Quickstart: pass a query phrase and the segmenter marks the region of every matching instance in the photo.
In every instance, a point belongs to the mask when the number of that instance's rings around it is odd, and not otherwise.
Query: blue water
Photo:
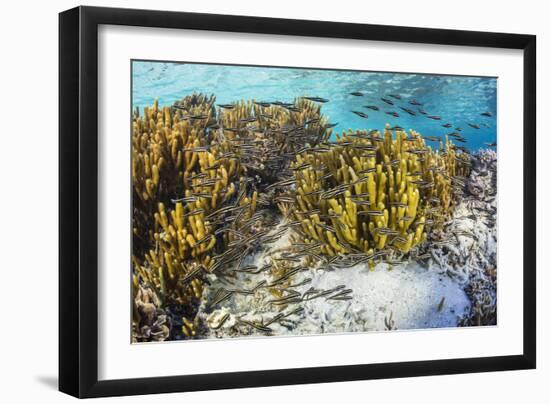
[[[330,122],[339,124],[334,128],[334,133],[349,129],[382,129],[386,123],[417,131],[426,136],[441,136],[455,131],[456,126],[462,128],[461,135],[467,139],[465,146],[474,151],[496,141],[496,106],[497,78],[390,73],[238,66],[134,61],[132,65],[132,103],[141,109],[158,99],[160,105],[170,105],[186,95],[196,92],[216,95],[216,102],[223,104],[244,100],[292,102],[296,96],[317,96],[331,100],[322,105],[322,113],[329,117]],[[418,112],[414,117],[397,107],[402,106],[416,111],[421,108],[431,115],[442,116],[440,121],[431,120]],[[364,112],[369,116],[366,120],[354,114],[352,110]],[[391,106],[381,101],[382,97],[391,99],[395,105]],[[381,111],[366,109],[364,105],[377,105]],[[384,111],[396,111],[400,117],[388,116]],[[412,99],[424,104],[419,107],[409,104]],[[354,96],[349,94],[356,91],[363,92],[364,96]],[[401,95],[401,100],[392,99],[389,94]],[[468,123],[479,124],[480,129],[471,128]],[[480,116],[485,111],[492,113],[491,117]],[[453,124],[451,128],[441,127],[447,123]]]

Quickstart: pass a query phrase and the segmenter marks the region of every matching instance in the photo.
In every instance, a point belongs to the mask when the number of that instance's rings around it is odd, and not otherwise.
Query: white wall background
[[[57,13],[80,4],[74,1],[62,0],[54,4],[28,0],[3,4],[0,28],[0,108],[2,112],[0,146],[0,373],[0,398],[7,403],[32,402],[48,403],[68,402],[70,398],[56,391],[57,379],[57,70]],[[302,401],[333,404],[344,399],[375,402],[421,401],[425,403],[496,402],[547,402],[549,395],[547,384],[550,379],[550,327],[546,310],[550,309],[550,274],[540,265],[550,237],[545,230],[550,225],[549,214],[541,208],[550,198],[546,177],[550,172],[550,161],[541,151],[550,149],[550,139],[544,132],[546,113],[550,108],[546,92],[550,91],[550,77],[543,73],[550,71],[550,28],[544,1],[527,0],[506,4],[496,1],[394,0],[390,2],[341,0],[337,2],[313,2],[248,0],[189,2],[159,0],[153,1],[90,1],[88,5],[142,8],[311,19],[442,28],[529,33],[538,35],[538,191],[538,370],[479,374],[237,390],[108,399],[112,402],[165,403],[186,401],[200,403],[227,402],[252,402],[273,403]]]

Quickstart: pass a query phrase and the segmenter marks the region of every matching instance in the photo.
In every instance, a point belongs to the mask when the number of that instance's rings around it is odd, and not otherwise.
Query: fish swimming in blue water
[[[379,111],[379,107],[374,105],[367,105],[364,107],[372,110]]]
[[[423,104],[414,99],[410,101],[409,100],[409,104],[417,106],[422,106]]]
[[[235,107],[235,105],[231,104],[218,104],[218,108],[219,107],[223,109],[234,109]]]
[[[433,120],[441,120],[441,117],[439,116],[434,115],[430,115],[426,117]]]
[[[267,107],[266,108],[271,106],[271,103],[267,102],[255,101],[252,102],[256,105],[258,105],[263,107]]]
[[[460,131],[464,130],[460,127],[456,127],[455,130],[460,132]]]
[[[453,126],[449,123],[445,123],[447,124],[443,124],[442,127],[446,128],[450,128]]]
[[[303,98],[314,102],[325,103],[329,101],[330,100],[320,97],[303,97]]]
[[[422,114],[423,115],[427,115],[427,112],[422,109],[418,109],[418,112]]]
[[[368,118],[368,115],[362,112],[358,111],[350,111],[357,115],[363,118]]]
[[[401,100],[401,96],[394,94],[389,94],[389,96],[395,99],[400,100]]]
[[[468,123],[469,126],[475,129],[480,129],[480,126],[476,124],[470,123]]]
[[[401,109],[409,114],[409,115],[416,116],[416,113],[412,110],[408,108],[402,107],[398,107]]]
[[[492,113],[488,111],[482,113],[479,115],[487,117],[492,117]]]
[[[357,96],[361,96],[365,95],[361,92],[357,91],[355,92],[351,92],[350,95]]]
[[[387,114],[395,117],[399,117],[399,114],[397,112],[391,111],[386,111],[388,112],[384,112]]]
[[[381,98],[382,101],[390,105],[394,105],[394,102],[386,98]]]

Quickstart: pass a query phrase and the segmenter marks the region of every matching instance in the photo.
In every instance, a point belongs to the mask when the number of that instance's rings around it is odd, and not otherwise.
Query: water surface
[[[497,78],[441,75],[413,74],[289,68],[281,68],[146,61],[133,61],[132,66],[132,106],[141,108],[152,104],[156,98],[161,105],[169,105],[189,94],[199,92],[216,95],[216,102],[224,104],[244,100],[292,102],[298,96],[317,96],[331,100],[322,105],[322,113],[329,117],[330,122],[337,123],[334,133],[349,129],[382,129],[386,123],[417,131],[426,136],[441,136],[455,131],[456,127],[463,128],[461,133],[467,140],[466,146],[471,150],[476,150],[496,141],[496,106]],[[438,121],[430,119],[420,113],[419,109],[442,118]],[[361,111],[368,115],[367,120],[356,115],[350,111]],[[399,108],[401,106],[413,110],[417,114],[413,116]],[[365,108],[366,104],[378,106],[381,111],[375,111]],[[386,111],[396,111],[400,117],[387,116]],[[394,102],[393,106],[383,102],[380,98],[388,98]],[[423,106],[410,105],[411,100],[419,101]],[[401,100],[390,98],[389,93],[400,96]],[[359,91],[364,96],[354,96],[349,93]],[[468,123],[477,124],[481,129],[471,128]],[[482,112],[490,112],[491,117],[481,116]],[[450,128],[442,127],[447,123],[452,124]]]

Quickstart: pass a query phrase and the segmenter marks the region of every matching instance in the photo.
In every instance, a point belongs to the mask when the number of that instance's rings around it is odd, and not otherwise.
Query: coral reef
[[[167,317],[162,309],[160,309],[160,301],[154,292],[150,289],[142,287],[138,282],[136,276],[134,276],[133,289],[133,305],[132,342],[164,341],[169,337],[170,328],[168,325]]]
[[[326,119],[320,115],[320,107],[310,100],[298,99],[292,104],[273,105],[254,101],[225,105],[216,110],[214,97],[194,93],[169,107],[159,108],[157,101],[151,108],[145,108],[142,116],[137,109],[133,115],[132,134],[133,234],[133,269],[137,283],[151,290],[163,308],[172,305],[196,307],[201,300],[205,275],[216,272],[223,276],[234,265],[265,242],[268,228],[272,223],[265,207],[272,204],[268,187],[272,180],[287,169],[295,154],[304,144],[325,141],[330,135],[330,128],[325,128]],[[187,315],[181,316],[181,331],[188,339],[196,336],[196,310],[187,310]]]
[[[133,341],[138,342],[197,338],[206,335],[269,335],[294,328],[309,303],[321,300],[330,305],[342,305],[353,298],[345,285],[302,288],[316,278],[310,272],[365,264],[372,269],[381,261],[393,267],[407,260],[435,260],[439,253],[431,248],[442,249],[451,242],[445,237],[450,217],[455,214],[459,196],[485,192],[468,179],[473,164],[467,151],[446,138],[434,149],[426,142],[437,140],[412,131],[408,134],[400,127],[387,127],[382,131],[348,131],[332,137],[332,125],[321,113],[320,105],[311,99],[297,98],[292,103],[245,101],[216,106],[214,96],[193,94],[160,109],[158,102],[140,112],[136,108],[132,122],[133,246]],[[478,310],[468,318],[479,323],[490,323],[493,294],[485,294],[486,284],[471,282],[471,296]],[[254,302],[255,310],[237,314],[227,308]],[[391,314],[386,321],[386,329],[396,328]]]
[[[440,149],[435,151],[427,145],[421,135],[411,130],[410,137],[400,128],[391,128],[387,126],[382,135],[377,131],[350,131],[338,136],[335,143],[327,143],[308,148],[297,156],[291,168],[294,173],[295,189],[284,194],[284,202],[279,203],[280,211],[298,224],[293,229],[299,234],[293,239],[300,243],[312,244],[321,243],[319,249],[322,254],[332,257],[356,258],[365,261],[370,261],[394,251],[404,255],[426,240],[428,230],[440,225],[448,216],[453,206],[453,188],[461,188],[469,171],[469,158],[467,154],[457,149],[447,137],[445,145],[440,141]]]

